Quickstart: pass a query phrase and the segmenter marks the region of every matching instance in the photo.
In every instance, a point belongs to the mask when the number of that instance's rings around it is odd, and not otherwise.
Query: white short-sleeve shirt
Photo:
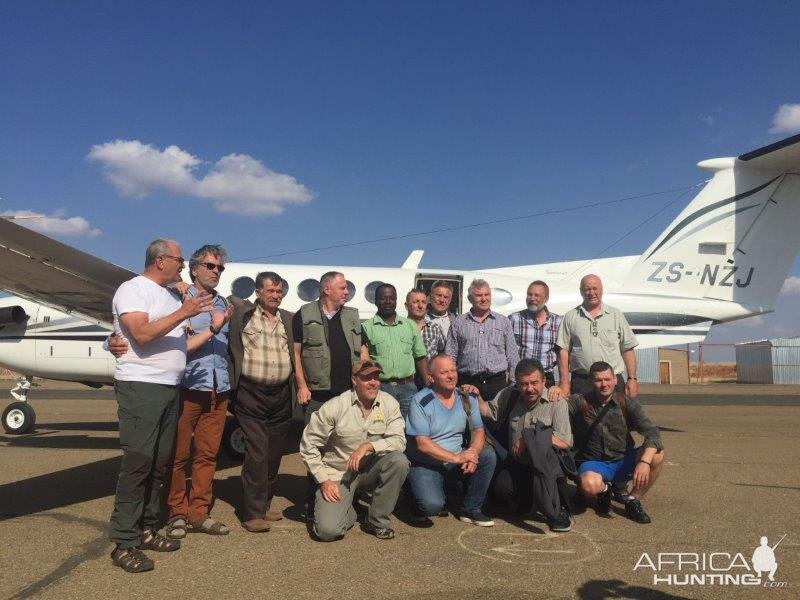
[[[130,350],[116,361],[115,379],[122,381],[139,381],[172,385],[180,383],[186,366],[187,346],[184,322],[162,337],[154,340],[143,346],[138,345],[119,319],[120,315],[133,312],[143,312],[148,314],[150,322],[160,319],[180,308],[182,302],[171,292],[145,276],[138,276],[120,285],[115,294],[112,304],[114,327],[116,333],[122,336],[129,342]]]

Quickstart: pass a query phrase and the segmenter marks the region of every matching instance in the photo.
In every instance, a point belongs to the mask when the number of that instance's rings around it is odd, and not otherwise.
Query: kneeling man
[[[571,449],[573,440],[567,403],[555,398],[553,402],[548,396],[549,390],[545,387],[546,377],[541,361],[529,358],[520,360],[515,369],[515,386],[503,389],[488,403],[479,397],[480,411],[485,420],[496,425],[498,438],[510,450],[497,467],[494,486],[495,494],[505,500],[517,499],[520,513],[529,511],[534,503],[547,516],[551,531],[565,532],[571,529],[565,468],[561,452]],[[540,433],[549,437],[539,442],[536,438]],[[553,387],[554,393],[560,392],[559,388]],[[574,464],[570,468],[574,477]]]
[[[446,355],[437,355],[428,363],[431,386],[420,391],[412,399],[406,424],[406,433],[409,437],[408,453],[411,460],[409,479],[413,500],[411,519],[419,523],[428,523],[428,517],[438,515],[445,506],[445,483],[467,482],[459,520],[481,526],[493,526],[493,521],[483,514],[482,509],[496,464],[496,456],[491,448],[484,448],[484,431],[476,396],[465,396],[456,386],[458,376],[454,360]],[[463,443],[468,435],[470,444]]]
[[[633,521],[644,524],[652,521],[641,505],[641,499],[652,486],[659,475],[664,457],[663,447],[658,428],[646,415],[642,407],[636,399],[615,392],[617,378],[610,364],[601,361],[593,363],[589,370],[589,377],[593,390],[586,394],[574,394],[569,397],[569,407],[578,454],[580,482],[580,490],[587,498],[597,498],[596,509],[601,516],[610,517],[612,492],[609,483],[633,481],[633,489],[625,504],[625,514]],[[636,447],[630,431],[636,431],[644,437],[643,445]]]
[[[315,498],[313,532],[321,541],[340,540],[356,521],[356,513],[352,503],[355,495],[359,491],[371,492],[373,496],[362,529],[382,540],[395,537],[388,518],[394,508],[409,468],[409,463],[404,454],[406,443],[403,420],[398,402],[389,394],[379,390],[381,367],[375,361],[359,360],[352,366],[352,380],[353,388],[327,401],[312,415],[303,433],[299,453],[318,486]]]

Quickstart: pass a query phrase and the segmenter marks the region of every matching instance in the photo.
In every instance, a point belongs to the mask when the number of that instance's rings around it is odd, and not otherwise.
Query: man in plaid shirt
[[[521,359],[538,359],[544,367],[546,384],[548,388],[554,386],[554,375],[553,370],[557,365],[557,350],[554,348],[562,316],[550,312],[546,306],[549,296],[549,288],[547,284],[539,279],[530,284],[527,290],[526,303],[528,308],[513,314],[509,316],[516,341],[519,347]]]
[[[412,290],[407,293],[405,305],[408,313],[408,318],[415,323],[421,334],[426,350],[428,359],[444,352],[446,341],[445,335],[441,328],[437,323],[425,319],[428,302],[427,296],[425,292],[421,290]]]

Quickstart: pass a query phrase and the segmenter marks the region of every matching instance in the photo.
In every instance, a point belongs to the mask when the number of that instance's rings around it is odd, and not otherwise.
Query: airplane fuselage
[[[319,277],[324,273],[333,270],[345,273],[351,293],[347,305],[357,308],[362,321],[375,315],[374,290],[381,281],[393,284],[398,289],[398,313],[406,313],[402,304],[408,291],[415,288],[429,289],[432,282],[441,279],[448,281],[455,290],[452,310],[459,313],[470,307],[467,297],[469,283],[475,278],[486,279],[492,288],[493,310],[507,315],[525,308],[527,287],[534,279],[542,279],[550,285],[549,310],[562,314],[579,304],[578,277],[570,275],[580,263],[558,263],[476,271],[443,270],[411,268],[388,268],[287,265],[261,265],[245,263],[228,263],[217,288],[225,296],[232,294],[252,300],[256,273],[266,270],[276,271],[286,282],[283,307],[294,312],[303,304],[317,298]],[[0,299],[0,306],[20,306],[28,317],[21,323],[8,322],[0,325],[0,364],[17,372],[51,379],[111,384],[116,360],[101,346],[111,330],[110,324],[91,322],[34,302],[11,296]],[[626,315],[642,348],[690,343],[703,340],[711,324],[759,314],[770,310],[719,300],[671,295],[669,283],[676,275],[667,268],[663,273],[665,284],[661,294],[624,288],[623,282],[636,256],[593,261],[590,269],[602,277],[605,285],[604,301],[622,310]]]

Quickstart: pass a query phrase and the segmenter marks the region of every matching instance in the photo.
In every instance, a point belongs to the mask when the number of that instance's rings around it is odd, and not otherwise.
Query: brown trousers
[[[167,500],[170,518],[179,515],[185,515],[191,524],[205,519],[209,512],[212,498],[212,484],[216,466],[216,460],[225,423],[228,400],[228,392],[218,394],[214,391],[200,391],[181,388],[180,395],[180,406],[175,441],[172,467],[168,470],[167,485],[169,490]],[[191,489],[188,497],[186,491],[186,467],[191,456],[192,439],[194,439],[194,451],[191,468]]]

